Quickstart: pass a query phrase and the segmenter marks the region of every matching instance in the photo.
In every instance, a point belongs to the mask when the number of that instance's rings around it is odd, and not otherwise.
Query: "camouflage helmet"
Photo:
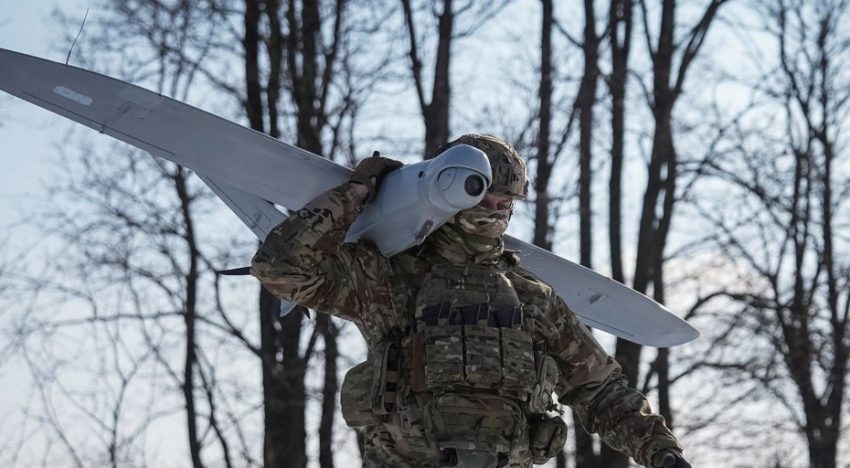
[[[528,192],[528,180],[526,164],[514,147],[495,136],[480,134],[465,134],[441,148],[441,152],[453,146],[460,144],[470,145],[483,151],[488,157],[492,170],[492,184],[488,191],[494,193],[506,195],[516,199],[526,200]]]

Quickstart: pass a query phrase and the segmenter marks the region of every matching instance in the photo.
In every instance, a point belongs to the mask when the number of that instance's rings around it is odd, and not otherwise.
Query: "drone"
[[[351,169],[241,125],[141,87],[91,71],[0,48],[0,90],[159,157],[192,170],[261,241],[287,216],[280,208],[298,210],[319,194],[350,180]],[[491,182],[490,165],[483,152],[470,146],[457,145],[434,158],[402,167],[386,175],[374,200],[369,201],[348,232],[345,242],[371,241],[383,255],[391,256],[417,245],[459,211],[479,204]],[[506,235],[505,248],[519,254],[522,267],[552,286],[584,324],[644,346],[670,347],[688,343],[700,335],[696,329],[662,305],[617,281],[521,240]]]

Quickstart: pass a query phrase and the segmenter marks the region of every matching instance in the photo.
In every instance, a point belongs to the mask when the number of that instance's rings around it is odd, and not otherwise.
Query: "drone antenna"
[[[73,48],[77,41],[83,29],[89,10],[88,7],[82,22],[79,30],[71,46],[67,55],[65,64],[68,65],[68,64]]]

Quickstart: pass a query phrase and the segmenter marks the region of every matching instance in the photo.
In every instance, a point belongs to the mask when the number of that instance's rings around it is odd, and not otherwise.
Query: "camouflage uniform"
[[[558,453],[566,437],[564,423],[544,415],[551,407],[551,393],[576,410],[582,425],[590,432],[598,432],[608,445],[629,455],[643,465],[652,466],[652,456],[663,450],[682,451],[660,415],[652,414],[645,396],[628,387],[617,363],[601,347],[552,288],[521,268],[516,255],[485,238],[471,248],[459,240],[461,217],[432,234],[423,245],[388,259],[367,243],[343,244],[345,233],[362,208],[362,202],[352,195],[347,183],[320,195],[273,230],[254,257],[252,272],[274,295],[356,323],[369,347],[369,359],[348,371],[341,395],[343,414],[348,424],[361,430],[366,439],[365,467],[452,467],[451,456],[462,453],[467,466],[498,466],[525,467],[542,462]],[[476,310],[446,306],[457,288],[470,297],[483,296]],[[505,214],[494,213],[493,222],[507,224]]]

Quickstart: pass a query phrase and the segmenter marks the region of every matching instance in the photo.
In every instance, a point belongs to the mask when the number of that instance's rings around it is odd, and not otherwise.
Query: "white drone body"
[[[365,240],[373,242],[384,256],[391,256],[423,242],[426,237],[461,210],[475,206],[480,202],[491,182],[491,169],[488,158],[481,150],[468,145],[456,145],[433,159],[402,167],[387,174],[382,181],[374,199],[366,205],[347,233],[346,242]]]

